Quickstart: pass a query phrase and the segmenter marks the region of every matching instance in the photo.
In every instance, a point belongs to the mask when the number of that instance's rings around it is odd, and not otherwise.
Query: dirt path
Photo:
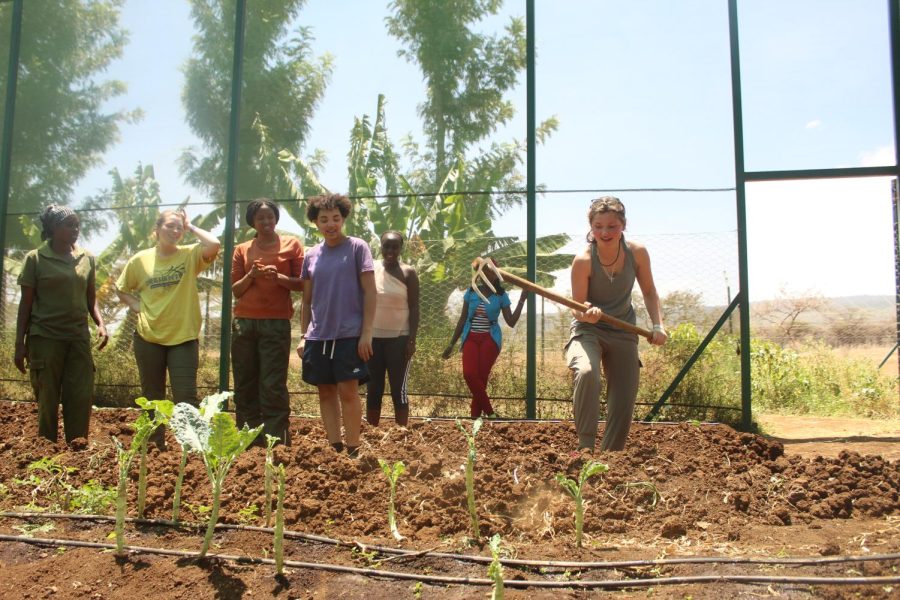
[[[835,457],[843,450],[853,451],[863,454],[879,455],[888,460],[900,460],[900,420],[874,420],[853,418],[789,416],[777,415],[757,415],[756,417],[766,436],[781,442],[784,446],[785,454],[811,458],[816,456]]]

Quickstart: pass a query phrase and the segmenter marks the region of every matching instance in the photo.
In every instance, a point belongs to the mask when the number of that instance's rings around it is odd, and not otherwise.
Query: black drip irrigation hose
[[[826,577],[799,577],[743,575],[702,575],[698,576],[663,577],[648,579],[624,580],[544,581],[520,580],[504,580],[503,586],[513,588],[554,588],[605,589],[651,587],[666,585],[740,583],[745,584],[865,585],[884,585],[900,583],[900,576]],[[439,576],[370,569],[323,563],[313,563],[285,560],[283,565],[287,567],[355,574],[370,577],[418,581],[426,583],[483,586],[490,586],[495,583],[492,579]],[[35,538],[24,536],[12,536],[0,534],[0,541],[17,542],[35,545],[58,547],[83,547],[107,550],[116,550],[115,544],[62,539]],[[154,554],[187,558],[201,558],[200,553],[159,548],[135,546],[124,546],[123,551]],[[220,554],[206,554],[204,558],[247,564],[259,564],[274,565],[276,560],[262,558]]]
[[[900,553],[831,556],[825,557],[792,557],[768,558],[701,556],[676,558],[589,562],[528,560],[524,559],[499,559],[503,566],[532,568],[536,567],[573,569],[577,570],[630,568],[695,564],[734,564],[800,566],[818,566],[854,562],[900,561]],[[284,537],[344,547],[359,548],[364,551],[413,558],[427,557],[449,559],[465,562],[489,564],[493,561],[492,557],[395,548],[341,540],[313,534],[284,530]],[[102,515],[91,515],[59,513],[0,512],[0,518],[88,520],[114,522],[114,517]],[[142,525],[203,529],[207,525],[156,519],[143,519],[127,517],[126,522]],[[273,535],[275,529],[255,526],[227,524],[216,524],[215,530],[251,531]]]

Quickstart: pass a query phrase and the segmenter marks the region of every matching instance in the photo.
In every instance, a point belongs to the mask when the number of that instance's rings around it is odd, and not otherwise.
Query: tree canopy
[[[103,75],[110,64],[121,56],[128,35],[119,24],[120,10],[124,0],[56,0],[52,2],[28,2],[24,7],[14,126],[8,212],[13,213],[35,213],[48,203],[71,204],[73,188],[89,169],[99,164],[103,153],[117,141],[120,125],[140,117],[140,111],[110,110],[107,106],[108,101],[123,94],[126,88],[124,83]],[[8,47],[6,33],[11,29],[12,3],[5,3],[0,6],[0,31],[4,32],[0,74],[0,89],[6,90]],[[8,247],[22,247],[29,243],[17,219],[9,219],[6,239]],[[92,221],[89,217],[84,220],[88,230]]]

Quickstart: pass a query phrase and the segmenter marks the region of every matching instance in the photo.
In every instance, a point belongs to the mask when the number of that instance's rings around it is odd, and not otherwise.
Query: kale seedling
[[[488,576],[493,582],[492,591],[491,600],[503,600],[504,594],[503,568],[500,559],[501,538],[499,534],[494,534],[490,540],[489,545],[492,556],[492,561],[488,570]]]
[[[146,447],[149,437],[166,418],[165,412],[171,413],[171,402],[163,400],[149,401],[141,397],[138,402],[143,409],[133,425],[134,433],[130,446],[127,450],[117,439],[113,438],[117,448],[118,478],[115,533],[116,541],[116,552],[121,555],[124,551],[124,522],[126,511],[128,474],[133,460],[139,451],[146,452]]]
[[[152,413],[152,417],[150,423],[154,426],[150,433],[151,434],[159,427],[164,425],[172,415],[174,405],[171,401],[165,400],[148,400],[144,397],[136,399],[136,404],[145,411]],[[149,434],[142,442],[139,450],[140,456],[139,476],[138,483],[137,514],[138,518],[143,518],[144,514],[146,498],[147,478],[147,453],[149,438]]]
[[[170,422],[173,432],[181,445],[201,454],[212,486],[212,507],[208,525],[199,556],[204,557],[208,551],[218,518],[222,488],[225,477],[236,459],[254,440],[262,430],[262,426],[250,430],[246,425],[239,431],[232,417],[221,411],[221,401],[231,395],[227,392],[206,398],[199,409],[185,403],[179,403],[175,408]]]
[[[404,539],[399,532],[396,522],[395,513],[395,499],[397,482],[401,474],[405,472],[406,468],[402,461],[397,461],[392,465],[379,457],[378,462],[382,470],[388,479],[389,485],[388,523],[392,534],[398,542]]]
[[[483,419],[479,418],[473,423],[471,436],[457,419],[456,424],[459,429],[464,435],[468,444],[468,450],[465,476],[465,480],[467,495],[467,505],[471,520],[472,532],[475,539],[480,539],[480,530],[474,497],[474,465],[476,458],[476,453],[475,438],[483,423]]]

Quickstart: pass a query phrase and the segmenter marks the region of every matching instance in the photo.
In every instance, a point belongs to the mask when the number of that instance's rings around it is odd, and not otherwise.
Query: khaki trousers
[[[640,366],[638,351],[637,336],[628,333],[591,328],[590,330],[576,332],[567,344],[566,355],[568,366],[574,373],[574,390],[573,397],[575,422],[580,448],[595,448],[599,416],[599,404],[602,385],[601,374],[605,374],[607,385],[607,421],[600,450],[624,450],[632,419],[639,382]]]

